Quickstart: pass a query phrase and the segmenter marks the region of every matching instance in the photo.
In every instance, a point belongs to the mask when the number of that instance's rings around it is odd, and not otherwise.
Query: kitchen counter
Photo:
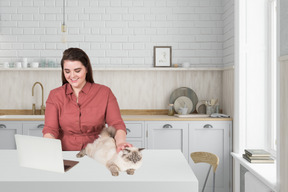
[[[176,116],[160,115],[122,115],[123,120],[126,121],[230,121],[233,119],[231,118],[219,118],[201,117],[197,117],[197,114],[195,114],[195,117],[184,118],[174,117]],[[44,121],[44,115],[2,115],[4,116],[0,116],[0,121]]]
[[[81,191],[90,192],[94,192],[98,190],[108,192],[122,191],[129,192],[148,192],[146,191],[155,192],[161,191],[170,192],[180,191],[183,192],[198,192],[198,181],[192,170],[180,150],[143,150],[143,164],[141,168],[137,170],[134,175],[128,175],[124,172],[121,172],[118,177],[113,177],[107,168],[94,160],[86,156],[79,159],[74,156],[79,152],[73,151],[67,152],[63,152],[64,159],[80,161],[77,165],[67,172],[63,174],[40,170],[21,167],[18,165],[17,152],[16,150],[0,150],[0,181],[1,189],[6,189],[6,191],[30,191],[53,192],[62,191],[77,192]]]

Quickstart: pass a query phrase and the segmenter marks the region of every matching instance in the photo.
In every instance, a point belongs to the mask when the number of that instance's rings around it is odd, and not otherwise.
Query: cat
[[[136,169],[140,168],[142,164],[142,155],[141,151],[145,148],[128,147],[124,149],[118,153],[116,151],[116,144],[114,138],[116,131],[114,127],[110,126],[111,127],[104,127],[98,138],[92,143],[90,143],[76,155],[78,158],[82,157],[86,155],[94,159],[107,167],[110,171],[113,176],[118,176],[120,171],[126,171],[128,175],[133,175]]]

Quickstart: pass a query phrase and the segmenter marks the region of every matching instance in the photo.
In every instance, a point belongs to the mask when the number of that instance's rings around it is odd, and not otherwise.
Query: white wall
[[[66,8],[67,44],[61,43],[62,1],[50,0],[0,0],[0,20],[0,63],[5,61],[14,62],[26,57],[31,61],[52,61],[59,63],[63,50],[69,47],[79,47],[85,50],[91,58],[92,63],[97,66],[146,67],[153,67],[153,45],[167,45],[172,46],[173,63],[191,62],[195,66],[210,66],[223,67],[223,0],[108,0],[68,0]],[[224,17],[227,27],[231,19],[226,20],[231,15],[230,2],[228,6],[224,6],[226,12]],[[226,40],[226,45],[230,44],[230,38]],[[229,59],[225,64],[231,63]],[[231,56],[226,54],[227,58]]]
[[[280,94],[279,99],[280,99],[279,104],[280,109],[279,110],[280,121],[279,124],[278,137],[277,141],[279,144],[277,147],[278,155],[277,159],[278,163],[277,169],[278,173],[278,181],[280,184],[280,188],[279,186],[280,192],[282,192],[287,191],[288,187],[287,181],[288,177],[288,165],[287,161],[288,155],[287,151],[288,147],[288,139],[287,141],[288,133],[287,128],[288,118],[287,120],[288,112],[288,99],[287,101],[288,93],[288,80],[287,76],[288,70],[288,55],[287,55],[280,58],[280,79],[279,77],[280,91],[279,89]]]
[[[288,33],[288,2],[285,0],[280,0],[280,27],[279,25],[280,31],[280,46],[279,55],[283,57],[280,58],[280,67],[279,71],[280,75],[279,81],[280,87],[280,91],[279,89],[280,94],[279,98],[280,98],[279,104],[280,110],[279,108],[280,120],[278,134],[278,140],[280,144],[277,146],[278,164],[277,168],[278,173],[278,177],[279,191],[282,192],[287,191],[288,187],[287,181],[288,177],[288,165],[287,161],[288,155],[287,151],[288,147],[287,136],[288,138],[287,125],[288,121],[287,120],[288,110],[287,112],[288,103],[287,99],[288,93],[287,86],[288,88],[288,81],[287,77],[288,69],[288,37],[287,39]]]
[[[280,0],[280,56],[283,56],[288,55],[288,1],[286,0]]]

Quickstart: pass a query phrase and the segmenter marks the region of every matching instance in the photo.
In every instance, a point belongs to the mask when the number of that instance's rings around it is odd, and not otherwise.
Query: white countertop
[[[25,183],[41,183],[41,188],[46,182],[48,188],[49,187],[48,183],[56,183],[60,185],[61,183],[70,182],[69,186],[73,186],[70,190],[75,191],[79,189],[79,186],[85,188],[82,184],[88,182],[94,183],[96,189],[108,185],[109,190],[104,191],[116,191],[118,187],[124,184],[131,187],[135,185],[138,189],[123,189],[123,191],[160,191],[193,191],[198,192],[198,181],[188,163],[180,150],[143,150],[143,164],[141,168],[135,171],[135,175],[129,175],[125,172],[121,172],[117,177],[112,176],[108,169],[94,160],[86,156],[79,159],[74,156],[79,152],[63,152],[64,159],[80,161],[77,165],[67,172],[63,174],[40,170],[21,167],[18,165],[17,152],[16,150],[0,150],[0,185],[6,187],[11,187],[14,189],[16,185],[11,185],[11,181],[18,184]]]

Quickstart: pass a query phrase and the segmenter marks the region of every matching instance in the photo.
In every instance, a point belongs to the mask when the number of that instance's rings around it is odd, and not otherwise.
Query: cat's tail
[[[104,136],[114,137],[116,133],[116,129],[114,127],[110,126],[108,127],[104,127],[100,135],[103,137]]]

